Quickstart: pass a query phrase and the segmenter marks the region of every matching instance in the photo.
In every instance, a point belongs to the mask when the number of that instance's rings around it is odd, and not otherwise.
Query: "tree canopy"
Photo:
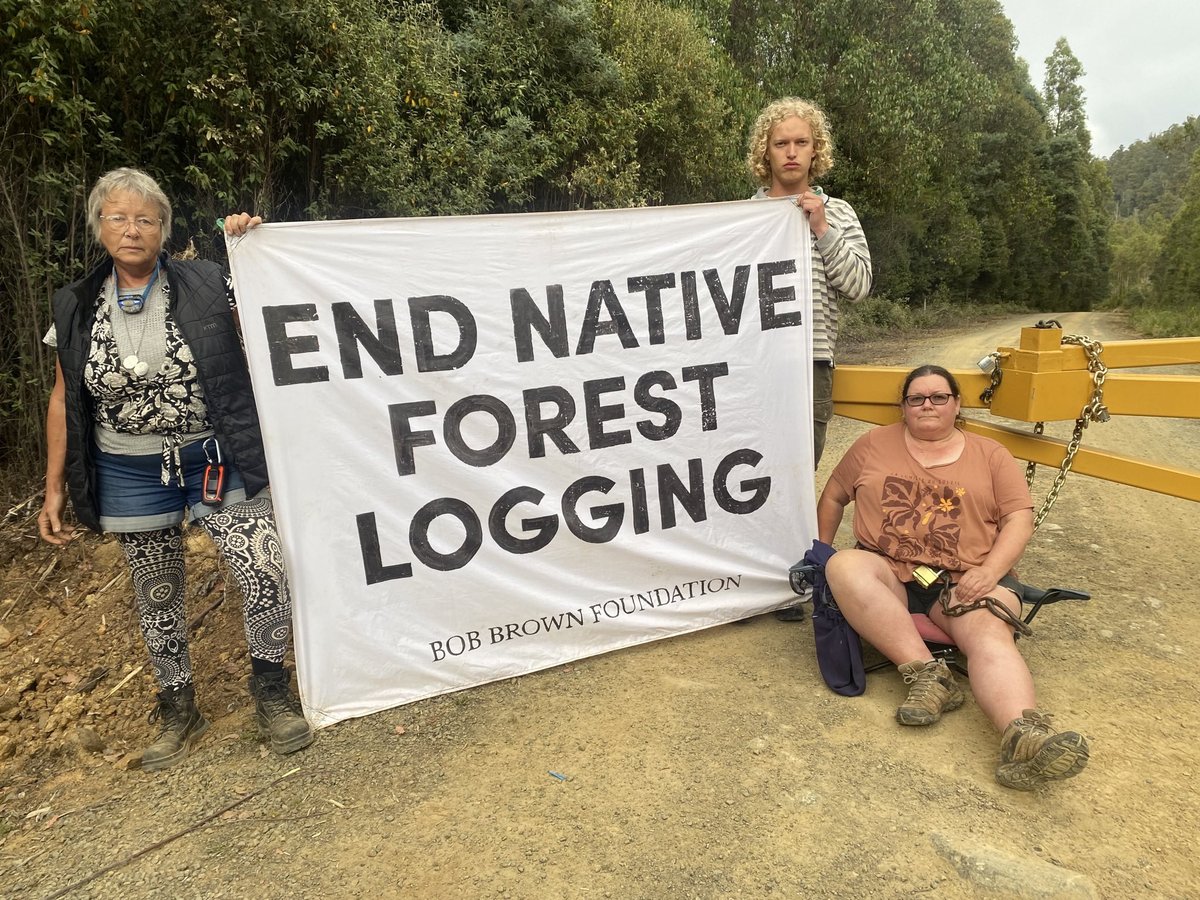
[[[1079,80],[1083,69],[1062,40],[1048,61],[1043,89],[1034,88],[999,0],[805,0],[325,0],[200,0],[192,5],[153,0],[0,0],[0,290],[8,315],[0,334],[0,384],[4,417],[0,459],[33,467],[40,458],[40,418],[53,362],[42,343],[51,292],[98,258],[86,235],[82,204],[95,177],[115,165],[139,165],[159,179],[176,204],[173,250],[192,242],[204,256],[223,253],[212,219],[233,209],[251,209],[277,219],[491,213],[724,200],[746,197],[754,189],[743,160],[748,129],[759,108],[779,95],[799,95],[819,102],[831,117],[837,153],[824,187],[859,211],[876,261],[876,292],[902,301],[971,298],[1055,308],[1086,308],[1108,294],[1108,215],[1113,201],[1103,162],[1091,159]]]

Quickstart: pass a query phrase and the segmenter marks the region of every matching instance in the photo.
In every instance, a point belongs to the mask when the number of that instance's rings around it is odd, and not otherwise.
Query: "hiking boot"
[[[209,727],[209,723],[201,714],[194,701],[194,686],[189,684],[178,688],[162,690],[157,696],[158,703],[147,718],[150,723],[161,722],[162,728],[156,741],[144,750],[142,756],[142,769],[150,772],[162,770],[186,758],[193,746]]]
[[[250,691],[256,702],[256,716],[258,729],[261,735],[269,739],[272,751],[281,755],[291,753],[308,746],[313,741],[313,731],[304,717],[298,700],[291,690],[289,673],[286,669],[279,672],[273,672],[251,677],[250,682]]]
[[[943,713],[959,708],[964,703],[964,694],[944,661],[940,660],[920,660],[898,666],[905,683],[910,685],[907,699],[897,708],[896,717],[900,723],[906,725],[928,725],[937,722]]]
[[[1001,761],[996,773],[996,779],[1001,785],[1018,790],[1032,791],[1045,782],[1073,777],[1086,767],[1089,756],[1089,747],[1086,738],[1075,732],[1055,732],[1049,715],[1028,708],[1020,718],[1015,719],[1006,727],[1001,740]]]
[[[804,607],[798,604],[797,605],[774,610],[774,616],[777,620],[785,622],[801,622],[805,620],[806,614]]]

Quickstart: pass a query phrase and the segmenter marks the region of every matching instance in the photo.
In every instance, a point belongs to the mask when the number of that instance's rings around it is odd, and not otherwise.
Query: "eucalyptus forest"
[[[1063,38],[1037,73],[1017,56],[1013,28],[996,0],[388,0],[0,0],[0,422],[0,468],[35,475],[43,459],[42,421],[54,363],[40,339],[48,324],[50,294],[99,259],[87,233],[83,205],[94,178],[117,165],[136,165],[156,176],[176,205],[170,249],[219,258],[224,249],[212,222],[223,213],[249,208],[273,220],[523,212],[730,200],[753,192],[744,157],[748,128],[762,105],[783,94],[808,97],[826,108],[833,126],[836,164],[822,186],[855,205],[870,241],[876,268],[875,302],[900,306],[987,303],[1045,311],[1123,305],[1148,334],[1200,334],[1200,126],[1195,117],[1101,159],[1093,155],[1080,79],[1084,68]]]

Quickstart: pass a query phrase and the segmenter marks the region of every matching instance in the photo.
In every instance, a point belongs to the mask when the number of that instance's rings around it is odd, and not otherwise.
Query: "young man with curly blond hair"
[[[751,132],[746,160],[751,173],[761,186],[754,198],[791,198],[807,218],[812,239],[811,251],[813,316],[813,347],[814,465],[819,463],[824,447],[827,424],[832,416],[832,373],[837,332],[839,301],[857,301],[867,296],[872,285],[872,268],[869,248],[859,220],[849,203],[829,196],[814,182],[833,168],[833,142],[826,116],[814,103],[790,96],[770,103],[759,115]]]

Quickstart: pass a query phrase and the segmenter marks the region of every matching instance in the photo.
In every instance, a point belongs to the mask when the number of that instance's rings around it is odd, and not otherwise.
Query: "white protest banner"
[[[785,605],[792,597],[785,572],[816,536],[811,430],[810,238],[804,216],[788,201],[746,201],[679,207],[518,215],[267,224],[234,242],[230,258],[294,599],[298,677],[306,713],[317,726],[630,645],[700,629]]]

